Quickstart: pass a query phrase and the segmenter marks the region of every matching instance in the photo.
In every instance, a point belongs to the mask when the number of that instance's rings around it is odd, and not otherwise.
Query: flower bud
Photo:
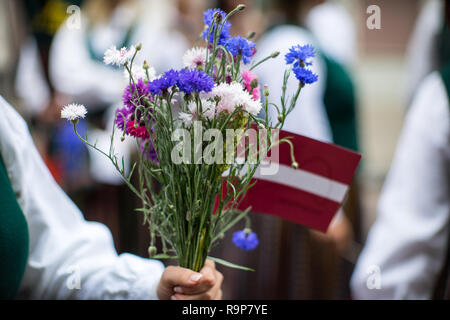
[[[146,60],[144,60],[143,68],[144,70],[148,70],[150,67]]]
[[[254,31],[250,32],[247,36],[248,41],[249,40],[255,37],[256,33]]]
[[[278,51],[276,51],[271,54],[271,58],[275,58],[281,53]]]
[[[284,120],[284,117],[281,113],[279,116],[278,114],[278,120],[281,124]]]
[[[254,78],[256,79],[253,79],[250,83],[251,88],[254,89],[258,86],[258,79]]]
[[[218,11],[216,11],[213,16],[214,20],[218,23],[221,23],[222,19],[222,16],[220,12]]]
[[[240,4],[235,8],[239,11],[243,11],[246,7],[244,4]]]
[[[148,249],[148,253],[150,258],[151,257],[155,256],[157,252],[157,248],[155,246],[150,246]]]
[[[136,51],[140,51],[142,48],[142,43],[139,43],[136,47]]]
[[[269,91],[268,86],[266,83],[263,88],[263,92],[265,97],[268,97],[269,95]]]
[[[298,169],[299,166],[297,162],[295,160],[292,164],[292,166],[294,169]]]

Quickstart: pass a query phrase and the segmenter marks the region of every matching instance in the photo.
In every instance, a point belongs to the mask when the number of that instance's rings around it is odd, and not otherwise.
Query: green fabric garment
[[[354,86],[349,74],[342,65],[323,54],[322,55],[326,69],[326,82],[324,96],[324,102],[332,133],[334,143],[341,146],[355,151],[359,151],[358,144],[356,114],[356,103]]]
[[[447,239],[447,251],[445,260],[440,274],[436,282],[433,295],[433,299],[439,299],[450,300],[450,233]],[[448,99],[450,101],[450,62],[447,62],[439,71],[445,87]],[[449,106],[450,108],[450,102]]]
[[[0,154],[0,299],[14,299],[17,294],[24,274],[28,256],[29,244],[29,238],[27,222],[17,201],[13,190],[3,161]]]
[[[450,100],[450,62],[446,64],[445,64],[443,68],[440,69],[440,74],[444,83],[446,89],[447,95],[449,98]]]

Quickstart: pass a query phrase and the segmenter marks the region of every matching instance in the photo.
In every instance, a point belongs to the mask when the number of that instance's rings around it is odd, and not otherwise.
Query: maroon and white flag
[[[322,142],[303,136],[281,131],[279,135],[280,139],[289,137],[294,146],[294,155],[299,168],[293,169],[289,145],[283,142],[279,147],[279,159],[275,159],[279,165],[275,174],[264,174],[259,167],[254,176],[257,181],[256,185],[249,190],[240,205],[241,210],[251,206],[253,212],[269,214],[283,218],[299,224],[325,232],[334,216],[345,201],[348,190],[361,158],[360,154],[332,144]]]

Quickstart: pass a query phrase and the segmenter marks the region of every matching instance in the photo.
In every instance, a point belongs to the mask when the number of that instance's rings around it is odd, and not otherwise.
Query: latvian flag
[[[290,153],[290,146],[286,143],[282,143],[279,148],[279,168],[277,173],[273,175],[263,175],[259,168],[253,178],[258,180],[254,187],[250,189],[241,203],[240,208],[244,209],[251,205],[251,211],[274,215],[311,228],[326,232],[332,219],[344,202],[350,185],[361,157],[361,155],[341,147],[284,131],[280,131],[279,138],[289,137],[294,146],[294,155],[299,168],[293,169]]]

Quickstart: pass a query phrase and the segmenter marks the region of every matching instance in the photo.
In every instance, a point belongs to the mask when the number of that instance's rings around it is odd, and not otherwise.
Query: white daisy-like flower
[[[75,121],[79,119],[80,118],[85,118],[87,111],[85,107],[85,106],[78,104],[71,104],[64,106],[61,112],[61,118],[66,119],[70,121]]]
[[[184,67],[186,67],[190,69],[196,69],[199,67],[204,68],[206,63],[206,50],[205,48],[197,47],[193,47],[193,48],[187,51],[186,52],[183,57],[183,61]]]
[[[245,91],[241,84],[235,82],[230,84],[222,83],[214,87],[211,92],[202,95],[202,98],[211,99],[218,97],[220,100],[217,106],[217,113],[219,114],[223,112],[232,113],[236,107],[242,107],[244,110],[253,115],[257,115],[260,111],[262,107],[261,102],[253,100],[249,92]]]
[[[202,106],[201,114],[204,118],[205,117],[210,120],[213,120],[215,115],[216,103],[212,101],[205,99],[201,99],[201,108]],[[193,101],[192,101],[188,104],[187,108],[189,112],[193,117],[193,118],[197,118],[197,104]]]
[[[119,50],[115,47],[117,46],[113,46],[111,47],[105,51],[104,58],[104,63],[107,65],[113,65],[120,66],[125,65],[125,63],[130,61],[135,53],[136,51],[135,47],[131,46],[129,50],[125,47],[124,47]]]
[[[187,107],[187,108],[192,115],[195,116],[197,115],[197,105],[194,101],[190,101]]]
[[[135,80],[143,79],[147,79],[147,74],[145,70],[142,66],[137,66],[133,64],[132,70],[131,70],[134,81]],[[148,69],[148,73],[149,77],[148,81],[153,81],[156,77],[156,72],[154,68],[153,67],[149,67]],[[124,75],[128,82],[130,79],[130,75],[127,69],[124,70]]]
[[[181,120],[184,124],[186,128],[190,128],[193,122],[194,117],[193,114],[189,113],[181,112],[179,114],[179,120]]]
[[[202,106],[205,117],[210,120],[213,120],[215,116],[216,110],[216,102],[211,101],[202,99]]]

